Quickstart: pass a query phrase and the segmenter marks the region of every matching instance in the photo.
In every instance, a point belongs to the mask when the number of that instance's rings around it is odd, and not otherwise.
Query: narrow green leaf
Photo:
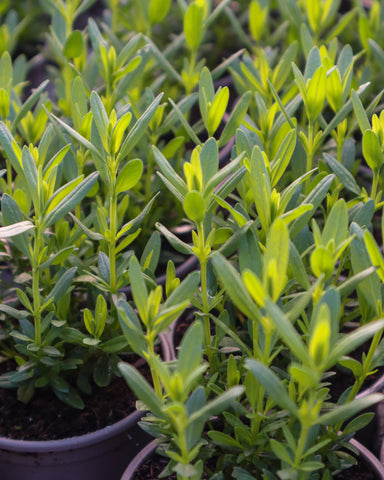
[[[145,111],[138,119],[129,133],[126,138],[122,145],[119,153],[119,157],[122,158],[126,157],[133,149],[140,140],[145,133],[148,126],[150,122],[155,114],[158,107],[163,96],[163,92],[155,98]]]
[[[118,367],[123,377],[138,399],[140,399],[150,410],[154,414],[161,418],[165,418],[162,409],[163,404],[161,400],[154,392],[152,388],[147,381],[132,365],[123,362],[119,362]]]
[[[89,192],[99,176],[99,172],[93,172],[71,191],[55,208],[46,215],[45,224],[47,227],[54,223],[65,215],[75,207],[87,194]]]
[[[259,361],[252,359],[246,359],[245,365],[252,373],[268,394],[276,403],[278,405],[298,418],[298,409],[296,405],[290,397],[284,385],[275,373]]]
[[[332,171],[337,177],[344,187],[353,193],[358,196],[361,194],[361,190],[355,179],[351,173],[345,168],[343,164],[342,164],[336,160],[330,155],[326,153],[322,153],[327,164]]]
[[[145,325],[147,324],[148,310],[147,303],[148,305],[148,293],[146,285],[144,280],[143,275],[140,264],[136,257],[132,256],[130,260],[129,266],[129,270],[130,282],[132,291],[132,295],[141,319]]]
[[[326,363],[325,368],[328,369],[334,366],[339,361],[341,357],[346,355],[353,351],[376,334],[378,332],[384,328],[384,321],[383,319],[377,320],[358,328],[351,333],[345,335],[333,346]]]
[[[46,299],[46,303],[52,299],[53,302],[56,302],[66,294],[75,275],[78,267],[71,267],[62,274],[49,294]]]
[[[212,263],[217,274],[228,294],[234,303],[248,318],[259,319],[260,315],[259,310],[247,292],[244,284],[241,279],[240,275],[234,267],[226,260],[224,256],[219,253],[214,253],[212,257]]]
[[[32,222],[28,221],[24,221],[2,227],[0,227],[0,239],[3,239],[12,237],[18,235],[27,231],[35,227],[35,226]]]
[[[266,309],[282,340],[290,349],[295,356],[304,364],[310,364],[309,355],[307,349],[300,336],[297,332],[288,318],[274,302],[268,300],[266,303]]]
[[[355,415],[362,410],[366,409],[375,404],[384,400],[384,395],[380,393],[373,393],[361,398],[352,401],[352,402],[336,407],[331,411],[320,416],[318,420],[320,424],[333,426],[332,425],[342,422]]]
[[[252,96],[251,92],[245,92],[241,97],[232,111],[226,124],[220,136],[218,143],[219,147],[226,145],[229,141],[235,134],[236,130],[241,124],[243,120],[248,109],[249,104]]]
[[[353,89],[351,93],[351,94],[353,105],[354,110],[361,130],[363,134],[367,130],[371,128],[370,125],[366,112],[358,95]]]
[[[189,418],[189,424],[198,421],[206,421],[214,415],[216,415],[229,408],[244,391],[244,387],[240,386],[235,386],[226,391],[207,403],[198,411],[193,413]]]
[[[166,238],[176,251],[186,255],[193,255],[194,253],[191,247],[186,243],[182,241],[165,227],[161,224],[160,223],[156,223],[156,227]]]

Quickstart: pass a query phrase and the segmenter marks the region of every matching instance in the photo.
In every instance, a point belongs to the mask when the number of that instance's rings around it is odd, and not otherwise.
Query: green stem
[[[303,426],[302,424],[302,428],[299,440],[295,454],[294,465],[294,467],[298,468],[302,459],[302,456],[304,452],[305,444],[307,439],[309,428],[308,426]]]
[[[353,400],[360,390],[366,378],[368,373],[372,368],[372,364],[374,355],[376,351],[380,341],[382,337],[382,331],[375,333],[367,355],[363,364],[363,370],[362,374],[355,382],[351,390],[346,402],[347,403]]]
[[[43,247],[43,229],[39,220],[36,221],[35,238],[33,255],[32,264],[32,283],[33,305],[33,312],[35,332],[35,341],[37,345],[41,345],[42,341],[41,326],[41,309],[40,286],[39,282],[40,280],[39,259],[40,253]]]
[[[150,366],[150,370],[153,383],[155,392],[158,397],[162,399],[163,393],[161,383],[159,376],[157,373],[157,369],[151,365],[152,361],[149,361]],[[151,358],[151,354],[155,355],[153,336],[152,334],[148,333],[147,336],[147,340],[148,350],[150,353],[150,357],[148,358]]]
[[[379,172],[374,170],[373,173],[373,177],[371,193],[371,198],[376,202],[377,189],[379,180]]]
[[[187,96],[192,93],[192,92],[195,87],[194,75],[195,75],[196,56],[196,52],[192,50],[189,66],[189,70],[188,74],[189,76],[187,81],[185,85],[186,90],[186,94]]]
[[[111,160],[110,179],[111,183],[110,188],[110,225],[111,237],[109,241],[109,246],[110,277],[110,291],[111,295],[117,293],[116,261],[116,247],[117,225],[118,222],[117,217],[117,205],[116,186],[117,168],[114,156]]]
[[[312,122],[310,120],[308,128],[308,149],[307,154],[306,171],[308,172],[312,169],[313,165],[314,153],[313,149],[314,129]],[[312,179],[308,178],[305,183],[305,191],[307,195],[310,193],[309,190],[311,180]]]

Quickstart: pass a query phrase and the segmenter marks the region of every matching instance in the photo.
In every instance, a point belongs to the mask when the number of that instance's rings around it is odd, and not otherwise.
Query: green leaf
[[[132,292],[132,296],[134,300],[139,314],[142,320],[145,325],[147,324],[147,319],[148,313],[147,309],[148,297],[148,293],[143,276],[139,261],[135,256],[132,256],[130,260],[129,267],[129,273],[130,281]]]
[[[305,103],[309,120],[312,122],[314,122],[321,112],[323,108],[324,103],[326,94],[326,88],[327,80],[325,67],[323,65],[317,69],[315,73],[309,82],[306,92],[306,99]]]
[[[290,130],[281,144],[271,165],[272,166],[271,173],[271,186],[274,187],[280,179],[286,170],[288,166],[296,145],[296,130]]]
[[[278,331],[281,338],[295,356],[305,365],[310,364],[309,355],[307,349],[300,336],[297,332],[288,318],[274,302],[268,300],[266,303],[266,309],[274,325]]]
[[[165,227],[161,224],[160,223],[156,223],[156,227],[166,238],[176,251],[186,255],[193,255],[194,253],[192,248],[186,243],[182,241]]]
[[[100,251],[98,257],[98,270],[101,277],[107,284],[110,284],[111,280],[110,275],[110,263],[109,258],[104,252]]]
[[[229,435],[219,431],[210,431],[209,430],[208,435],[214,443],[228,447],[241,449],[242,447],[239,441],[235,439]]]
[[[11,130],[14,132],[16,128],[27,113],[31,111],[33,107],[40,98],[41,100],[42,93],[49,83],[49,80],[46,80],[40,84],[36,89],[33,89],[31,94],[23,104],[17,114],[12,123]]]
[[[271,185],[269,176],[262,153],[259,147],[255,145],[250,161],[250,181],[254,200],[259,218],[262,226],[265,232],[269,230],[271,219]]]
[[[264,285],[269,285],[270,294],[271,298],[276,302],[285,287],[287,280],[287,271],[289,255],[289,233],[286,223],[281,218],[277,218],[273,223],[267,235],[266,246],[264,258],[264,268],[263,275]]]
[[[336,407],[329,412],[322,415],[317,419],[320,424],[331,426],[339,423],[344,421],[358,413],[358,412],[367,408],[381,401],[384,399],[384,395],[380,393],[374,393],[366,396],[362,398],[356,399],[346,404]]]
[[[183,206],[185,212],[188,218],[194,222],[199,223],[203,221],[205,217],[206,211],[204,200],[200,192],[196,191],[197,190],[193,190],[188,192],[184,199]]]
[[[332,253],[325,247],[319,245],[312,253],[310,258],[311,268],[316,277],[318,278],[322,275],[324,275],[325,279],[329,280],[334,272],[334,261]]]
[[[33,228],[35,228],[35,226],[32,222],[28,221],[23,221],[3,227],[0,227],[0,239],[3,239],[12,237],[18,235],[27,231]]]
[[[342,357],[353,351],[376,334],[378,332],[384,328],[384,321],[382,318],[381,320],[377,320],[358,328],[351,333],[345,335],[333,346],[326,363],[325,368],[328,369],[334,366],[340,359]]]
[[[184,15],[184,32],[187,44],[193,52],[197,51],[201,43],[204,31],[203,25],[204,17],[204,13],[203,8],[196,2],[192,2],[189,6],[187,10]]]
[[[375,412],[367,412],[350,421],[347,426],[343,429],[343,435],[345,435],[356,432],[367,426],[375,416]]]
[[[330,155],[326,153],[323,153],[324,158],[328,166],[337,177],[344,187],[353,193],[358,196],[361,194],[361,190],[354,177],[344,166],[344,165],[339,162]]]
[[[348,237],[348,212],[347,205],[344,199],[340,198],[333,206],[326,220],[325,226],[322,233],[322,237],[323,245],[327,245],[332,240],[334,240],[334,244],[336,248]]]
[[[116,195],[131,189],[138,183],[141,178],[143,171],[143,162],[139,159],[135,159],[128,162],[123,168],[120,172],[117,179],[115,191]]]
[[[132,365],[123,362],[119,362],[118,367],[123,377],[138,399],[139,399],[157,416],[164,419],[164,414],[162,410],[162,400],[157,396],[152,388],[147,381]]]
[[[187,276],[186,279],[181,282],[166,300],[163,306],[165,308],[185,302],[187,300],[191,299],[197,288],[200,282],[200,272],[194,271]]]
[[[353,105],[354,110],[361,130],[363,134],[367,130],[371,128],[370,125],[367,115],[360,99],[357,93],[353,90],[352,90],[351,94]]]
[[[138,119],[127,136],[121,147],[121,149],[118,155],[119,158],[123,158],[127,156],[133,149],[140,140],[145,133],[148,126],[150,122],[155,114],[158,107],[163,96],[163,93],[160,93],[152,102],[145,111]]]
[[[9,110],[10,102],[8,94],[5,89],[1,88],[0,89],[0,116],[5,119],[7,119],[9,114]]]
[[[104,387],[108,386],[111,380],[112,375],[109,356],[107,354],[103,354],[103,355],[99,357],[96,363],[93,373],[93,378],[96,384],[100,387]]]
[[[89,141],[81,135],[75,130],[53,114],[52,114],[48,112],[50,118],[54,119],[58,124],[62,127],[74,138],[81,143],[84,147],[90,151],[100,159],[103,160],[103,156],[101,152],[99,152],[95,146]]]
[[[226,145],[229,141],[235,134],[237,129],[241,124],[243,120],[248,109],[249,104],[252,96],[251,92],[245,92],[241,97],[232,111],[226,124],[220,136],[218,143],[219,147]]]
[[[69,213],[69,214],[73,221],[79,226],[86,236],[92,240],[96,241],[103,240],[104,236],[102,234],[95,232],[91,230],[74,215],[70,212]]]
[[[45,223],[46,227],[51,225],[71,211],[76,205],[78,205],[91,189],[95,183],[99,175],[99,172],[93,172],[71,191],[53,210],[48,212],[45,219]],[[47,207],[49,211],[49,202]]]
[[[296,234],[300,232],[305,225],[307,225],[309,219],[317,209],[323,200],[325,198],[334,178],[334,174],[330,174],[323,178],[313,189],[302,202],[302,204],[312,204],[314,208],[310,214],[309,212],[309,218],[304,215],[293,222],[290,227],[290,232],[291,238],[294,238]]]
[[[239,274],[235,268],[226,260],[224,256],[219,253],[214,253],[212,256],[212,262],[215,270],[226,291],[236,306],[249,318],[257,319],[261,316],[257,307],[254,303],[246,290],[244,283],[243,283]]]
[[[29,312],[28,312],[24,310],[17,309],[5,304],[0,304],[0,311],[5,313],[18,320],[20,320],[29,316]]]
[[[170,98],[169,97],[169,102],[172,106],[176,114],[182,125],[185,129],[187,133],[190,137],[193,142],[197,145],[201,145],[201,141],[200,140],[186,119],[184,115],[177,104]]]
[[[380,278],[383,283],[384,281],[384,260],[380,250],[372,234],[367,230],[364,233],[364,238],[366,247],[371,260],[373,265],[377,269],[376,271]]]
[[[212,104],[208,111],[207,129],[209,136],[213,136],[220,124],[226,111],[229,99],[229,90],[227,86],[223,88],[218,90],[215,96]]]
[[[15,171],[22,176],[23,176],[22,166],[21,161],[21,157],[22,153],[20,148],[4,123],[0,121],[0,142],[4,150],[6,155]]]
[[[178,369],[183,379],[187,379],[189,373],[195,370],[202,363],[203,347],[203,342],[204,334],[202,324],[199,322],[194,322],[188,330],[182,340],[178,353]]]
[[[286,410],[298,418],[298,409],[296,405],[290,397],[283,383],[282,382],[273,371],[257,360],[247,358],[245,362],[246,367],[247,367],[266,391],[271,398],[282,408]]]
[[[104,148],[108,151],[108,140],[107,142],[108,132],[107,134],[109,121],[107,113],[103,103],[101,99],[98,94],[94,91],[92,91],[90,99],[91,109],[96,126],[103,144]]]
[[[166,16],[171,6],[172,0],[151,0],[149,5],[149,9],[148,14],[149,20],[152,25],[158,23],[162,22]]]
[[[8,194],[4,193],[1,199],[1,207],[3,219],[4,223],[9,226],[23,222],[23,215],[18,205],[14,199]],[[30,243],[27,234],[23,234],[13,237],[12,241],[19,250],[21,252],[29,259],[31,254],[29,249]]]
[[[381,150],[379,140],[376,134],[370,129],[366,129],[363,135],[363,140],[362,144],[363,150],[363,154],[366,161],[369,166],[373,171],[377,171],[382,165],[384,161],[384,154]]]
[[[216,415],[227,409],[236,402],[236,400],[244,391],[244,387],[240,386],[236,386],[229,389],[212,400],[204,405],[201,409],[191,415],[189,419],[190,424],[197,421],[206,421],[214,415]]]
[[[154,145],[152,148],[154,154],[155,160],[162,173],[169,183],[169,184],[173,186],[175,190],[179,194],[179,198],[182,202],[184,198],[188,191],[188,187],[184,181],[173,168],[171,165],[161,152]]]
[[[61,298],[67,293],[78,268],[76,267],[71,267],[62,274],[57,281],[55,285],[49,294],[46,299],[46,304],[52,299],[53,302],[57,302]]]
[[[64,56],[69,59],[79,57],[83,52],[84,46],[83,33],[79,30],[73,30],[68,37],[64,46],[63,52]]]
[[[282,443],[277,441],[273,439],[270,440],[270,445],[273,452],[276,456],[278,458],[284,462],[288,463],[288,464],[292,465],[292,461],[291,457],[288,452],[286,447]]]

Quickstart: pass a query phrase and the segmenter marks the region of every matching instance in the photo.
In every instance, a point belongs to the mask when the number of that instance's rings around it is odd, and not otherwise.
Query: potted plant
[[[84,397],[92,398],[122,374],[154,415],[147,423],[151,431],[164,437],[170,445],[170,467],[182,478],[199,478],[203,470],[213,478],[221,478],[204,459],[209,454],[221,474],[258,476],[262,468],[268,478],[306,478],[323,471],[323,477],[353,461],[338,445],[350,450],[349,436],[368,421],[370,414],[343,424],[344,420],[382,398],[378,395],[356,398],[367,378],[382,362],[382,303],[383,259],[378,245],[381,232],[377,225],[382,210],[383,118],[379,112],[382,53],[381,47],[382,3],[343,2],[259,0],[230,2],[185,1],[111,2],[51,0],[40,5],[49,25],[41,54],[50,60],[36,90],[23,94],[29,66],[22,56],[12,61],[13,43],[7,34],[17,23],[10,13],[1,34],[7,50],[0,59],[1,228],[0,239],[6,275],[2,277],[0,309],[2,366],[1,386],[17,388],[18,398],[26,402],[48,390],[72,408],[83,409]],[[159,340],[191,302],[197,317],[180,346],[176,362],[158,358]],[[106,435],[118,477],[118,452],[133,457],[132,443],[120,448],[110,439],[111,426],[102,433],[88,436],[95,476],[106,477],[96,441]],[[351,372],[351,382],[343,395],[332,393],[333,368]],[[133,367],[119,361],[136,361],[148,364],[152,385],[145,383]],[[232,89],[214,82],[229,68],[239,99],[235,101]],[[174,267],[177,258],[191,257],[191,274]],[[56,454],[35,472],[51,476]],[[100,18],[81,18],[93,4]],[[352,357],[353,351],[367,340],[364,355]],[[220,150],[230,154],[225,167],[219,163]],[[187,225],[189,237],[179,238],[180,225]],[[262,453],[261,465],[251,458],[252,452]],[[124,420],[116,429],[123,438]],[[8,442],[3,457],[10,458]],[[143,412],[134,413],[134,425]],[[48,89],[45,74],[52,79]],[[69,475],[63,466],[59,475]]]

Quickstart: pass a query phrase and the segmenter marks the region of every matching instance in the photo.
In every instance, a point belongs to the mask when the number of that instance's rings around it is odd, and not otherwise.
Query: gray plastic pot
[[[150,441],[152,437],[147,434],[137,425],[144,412],[135,411],[126,418],[97,431],[65,439],[48,441],[30,441],[9,439],[0,437],[0,480],[119,480],[127,465]],[[161,344],[163,358],[168,361],[173,359],[173,350],[166,336],[161,335]],[[111,407],[113,404],[113,398],[111,398]]]
[[[44,441],[26,441],[0,438],[0,480],[80,480],[84,479],[101,480],[118,480],[127,464],[148,442],[149,438],[137,424],[143,412],[134,412],[126,418],[112,425],[97,431],[80,436],[60,440]]]
[[[365,447],[356,440],[353,439],[349,442],[359,450],[359,460],[363,462],[367,468],[367,470],[373,474],[376,480],[384,480],[384,467],[380,461]],[[157,445],[156,440],[154,440],[145,447],[137,455],[128,466],[120,480],[133,480],[136,472],[155,452]],[[352,475],[349,480],[354,480]]]

